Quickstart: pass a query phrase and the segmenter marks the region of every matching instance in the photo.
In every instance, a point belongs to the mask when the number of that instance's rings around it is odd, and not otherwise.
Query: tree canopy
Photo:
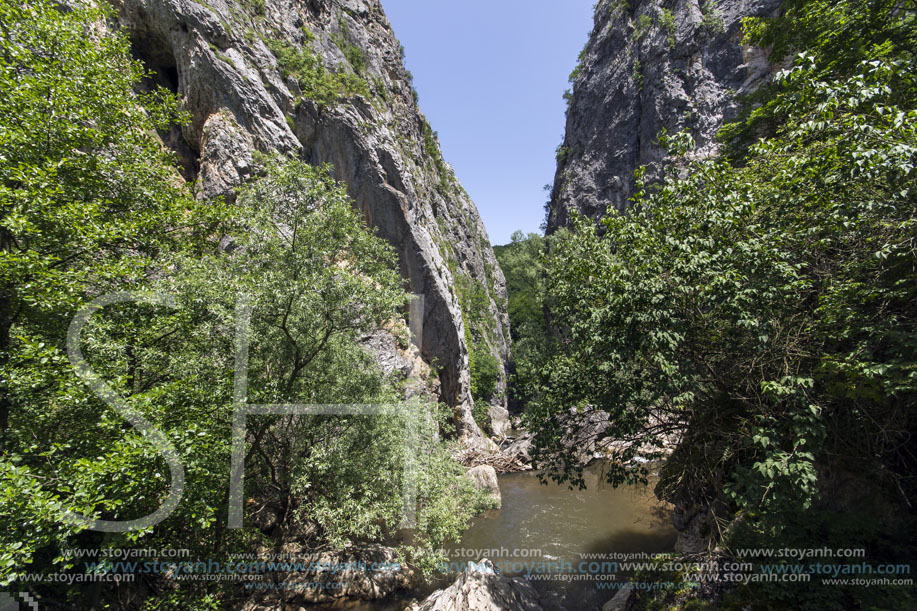
[[[259,157],[254,179],[240,189],[234,205],[196,199],[157,133],[187,119],[176,96],[162,89],[147,94],[139,86],[147,71],[132,57],[125,33],[105,29],[111,9],[76,7],[65,11],[47,0],[24,3],[0,2],[0,398],[0,585],[14,584],[25,573],[84,572],[88,569],[66,553],[71,548],[117,549],[134,546],[189,549],[196,561],[295,542],[309,549],[335,550],[376,540],[398,544],[402,559],[429,570],[442,543],[463,531],[473,513],[488,505],[438,438],[437,405],[418,400],[406,402],[402,379],[384,375],[363,346],[364,337],[384,329],[406,333],[406,299],[394,249],[368,228],[330,169],[283,157]],[[134,608],[204,608],[241,594],[224,583],[178,583],[158,574],[139,584],[86,589],[61,583],[29,584],[60,604],[82,609],[100,602]],[[380,407],[372,415],[250,415],[245,426],[245,529],[230,529],[227,521],[235,378],[247,379],[247,404],[372,404]],[[121,415],[130,410],[159,431],[181,465],[185,494],[170,516],[157,525],[114,534],[91,531],[68,513],[111,521],[132,520],[158,510],[177,477],[152,437],[131,426]],[[94,307],[77,340],[87,365],[114,393],[107,400],[93,392],[68,358],[68,330],[76,315]],[[239,304],[250,311],[247,367],[238,372]],[[407,484],[413,485],[411,537],[401,534]],[[159,600],[139,596],[147,586],[163,591]]]
[[[917,399],[917,117],[915,87],[917,68],[909,42],[916,32],[913,7],[883,2],[791,2],[782,18],[747,23],[748,37],[797,53],[791,67],[777,75],[754,111],[723,133],[734,144],[753,127],[762,138],[732,148],[733,156],[692,161],[690,133],[661,136],[672,151],[686,156],[661,184],[646,184],[640,171],[632,207],[624,213],[611,212],[602,220],[602,235],[589,220],[577,219],[575,232],[552,246],[547,269],[547,289],[552,323],[558,333],[557,352],[544,369],[532,419],[540,463],[561,480],[580,481],[576,465],[562,449],[564,410],[591,406],[609,413],[612,426],[603,435],[619,442],[609,476],[616,483],[647,480],[649,460],[661,459],[666,439],[679,442],[663,465],[656,494],[681,505],[710,509],[722,528],[713,541],[806,546],[815,531],[825,541],[863,542],[878,557],[907,555],[898,544],[886,545],[912,528],[915,487],[914,406]],[[795,607],[849,603],[848,591],[781,587],[741,599]],[[858,531],[838,515],[845,510],[856,517],[897,515]],[[892,604],[877,590],[871,604]],[[852,35],[855,50],[838,60]],[[896,593],[895,607],[908,605]]]

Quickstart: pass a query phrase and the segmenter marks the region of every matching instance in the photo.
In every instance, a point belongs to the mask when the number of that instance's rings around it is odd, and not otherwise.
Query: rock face
[[[438,370],[441,399],[455,407],[459,431],[465,438],[478,439],[481,433],[471,416],[469,341],[479,351],[490,352],[501,364],[499,378],[491,397],[493,403],[503,403],[509,332],[504,279],[476,208],[442,158],[436,136],[419,109],[397,41],[378,0],[207,0],[116,0],[121,25],[127,29],[136,55],[155,73],[149,85],[160,85],[179,93],[192,117],[190,124],[163,137],[181,158],[185,178],[196,181],[200,197],[233,196],[233,188],[250,175],[254,152],[294,154],[313,164],[332,163],[335,177],[344,183],[369,224],[398,250],[402,274],[410,291],[423,296],[421,348],[423,359]]]
[[[423,359],[417,346],[408,342],[409,332],[403,325],[394,329],[380,329],[361,339],[362,346],[372,355],[380,370],[387,377],[402,381],[405,399],[417,398],[427,401],[435,401],[439,393],[438,381],[432,379],[432,370]]]
[[[604,604],[601,611],[630,611],[633,607],[635,603],[635,590],[628,588],[621,590],[611,599]]]
[[[488,408],[489,432],[496,438],[503,438],[511,428],[511,423],[509,411],[504,405],[492,405]]]
[[[521,579],[504,577],[493,573],[492,569],[488,569],[489,562],[485,560],[478,564],[479,568],[466,570],[450,587],[435,592],[420,604],[408,609],[413,611],[542,611],[537,592],[529,583]]]
[[[521,463],[531,468],[531,453],[534,435],[531,433],[526,432],[515,439],[502,450],[504,454],[517,460]]]
[[[269,573],[264,578],[285,586],[275,589],[255,590],[255,595],[247,599],[242,606],[243,611],[265,611],[278,608],[277,592],[287,592],[284,602],[296,608],[303,604],[329,603],[346,598],[372,600],[383,598],[396,592],[418,586],[420,576],[399,562],[397,551],[377,544],[338,552],[326,552],[310,554],[297,554],[291,564],[298,564],[306,569],[302,571]]]
[[[633,170],[646,164],[648,180],[659,179],[668,160],[665,151],[658,143],[658,136],[664,128],[671,134],[687,128],[697,142],[697,154],[703,156],[717,153],[716,133],[726,120],[737,115],[737,97],[753,91],[776,72],[763,49],[741,45],[741,18],[774,14],[782,0],[601,0],[595,7],[594,27],[575,74],[574,86],[567,113],[565,140],[558,150],[558,161],[548,221],[548,234],[571,225],[572,211],[598,220],[608,208],[625,209],[634,189]]]
[[[675,504],[673,522],[678,532],[678,536],[675,547],[675,551],[686,554],[698,554],[708,552],[717,532],[714,514],[707,506],[690,502]]]
[[[471,479],[477,489],[489,491],[492,495],[496,502],[499,508],[502,504],[502,497],[496,471],[494,467],[489,465],[478,465],[468,470],[467,474]]]

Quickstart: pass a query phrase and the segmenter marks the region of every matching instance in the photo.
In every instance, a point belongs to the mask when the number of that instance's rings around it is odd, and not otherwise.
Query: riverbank
[[[604,482],[605,463],[596,461],[585,468],[586,490],[571,490],[565,485],[539,483],[538,472],[530,471],[500,474],[498,482],[503,501],[501,508],[490,510],[476,517],[462,539],[444,550],[449,562],[449,574],[414,590],[401,592],[385,599],[374,601],[345,601],[314,608],[341,611],[399,611],[421,602],[435,592],[447,589],[472,564],[486,559],[497,574],[521,579],[531,586],[544,610],[579,609],[600,609],[617,591],[610,584],[626,581],[630,575],[620,567],[622,559],[673,551],[677,533],[672,524],[672,507],[657,500],[652,492],[652,480],[648,486],[614,488]]]

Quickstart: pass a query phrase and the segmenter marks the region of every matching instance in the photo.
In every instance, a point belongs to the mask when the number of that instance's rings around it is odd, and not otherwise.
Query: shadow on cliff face
[[[181,86],[177,62],[169,44],[162,36],[149,29],[136,29],[130,31],[131,55],[142,63],[149,74],[141,83],[141,88],[145,91],[154,91],[160,87],[177,94],[181,94]],[[178,125],[171,125],[167,131],[161,131],[159,135],[165,145],[177,155],[180,165],[182,177],[189,182],[197,181],[200,170],[200,150],[186,139]]]

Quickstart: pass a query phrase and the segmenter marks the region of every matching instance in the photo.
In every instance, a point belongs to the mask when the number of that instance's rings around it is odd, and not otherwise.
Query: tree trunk
[[[12,286],[2,286],[0,290],[0,455],[7,454],[6,441],[6,434],[8,429],[11,404],[9,381],[6,376],[6,368],[9,361],[10,333],[13,320]],[[12,235],[5,229],[0,229],[0,250],[7,252],[11,250],[13,245]]]

